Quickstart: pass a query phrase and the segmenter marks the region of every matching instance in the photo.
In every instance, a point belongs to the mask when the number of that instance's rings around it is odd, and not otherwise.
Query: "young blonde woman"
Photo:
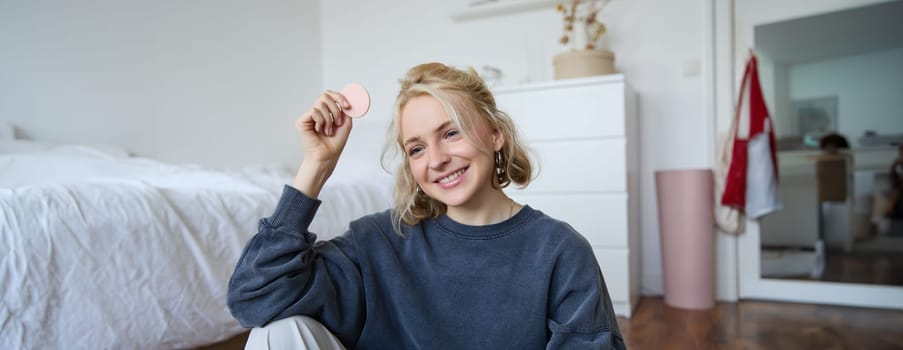
[[[510,118],[497,108],[492,94],[477,74],[436,63],[413,66],[402,81],[394,110],[394,139],[405,158],[396,175],[395,208],[354,220],[345,234],[328,241],[319,241],[308,229],[320,203],[316,197],[334,169],[353,125],[339,107],[348,103],[341,94],[327,90],[296,123],[303,140],[304,159],[292,186],[286,186],[273,216],[260,220],[259,233],[249,241],[229,283],[228,304],[233,314],[245,327],[253,327],[247,348],[402,349],[594,349],[625,348],[602,275],[588,241],[567,224],[512,200],[501,189],[510,184],[526,186],[531,179],[531,165]]]

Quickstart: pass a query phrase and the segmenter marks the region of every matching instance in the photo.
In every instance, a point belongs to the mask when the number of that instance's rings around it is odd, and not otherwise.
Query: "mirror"
[[[903,157],[903,44],[903,1],[890,2],[756,26],[754,36],[763,91],[774,123],[777,138],[780,187],[784,208],[761,219],[761,277],[903,286],[903,208],[899,184],[894,182],[891,165]]]

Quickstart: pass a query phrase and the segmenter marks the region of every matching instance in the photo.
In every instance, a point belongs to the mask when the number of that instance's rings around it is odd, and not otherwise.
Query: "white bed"
[[[226,307],[227,281],[246,241],[256,232],[258,219],[271,214],[284,184],[290,181],[295,171],[286,168],[261,166],[230,170],[175,165],[142,158],[132,158],[116,147],[57,146],[10,139],[0,141],[0,335],[0,349],[165,349],[192,348],[221,341],[243,332]],[[391,181],[388,175],[361,174],[353,178],[334,175],[320,197],[324,202],[313,225],[313,232],[340,234],[351,219],[389,207],[391,203]]]

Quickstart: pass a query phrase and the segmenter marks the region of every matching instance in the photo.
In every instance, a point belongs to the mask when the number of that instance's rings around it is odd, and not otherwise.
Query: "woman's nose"
[[[451,157],[444,149],[444,148],[440,146],[438,147],[429,147],[429,166],[433,169],[440,169],[447,163],[448,163]]]

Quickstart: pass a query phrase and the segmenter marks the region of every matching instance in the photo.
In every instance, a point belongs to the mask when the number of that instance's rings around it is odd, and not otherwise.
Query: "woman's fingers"
[[[344,112],[344,108],[350,108],[350,104],[347,100],[341,93],[329,90],[327,90],[324,94],[327,98],[331,99],[332,104],[335,108],[334,112],[337,118],[336,126],[341,126],[345,121],[346,116]]]
[[[342,108],[346,108],[350,105],[342,94],[331,90],[326,90],[307,113],[296,121],[296,125],[299,129],[306,130],[304,126],[308,122],[312,124],[314,133],[321,133],[327,136],[334,136],[336,133],[336,128],[341,126],[346,123],[346,116]]]
[[[330,101],[323,99],[318,107],[319,112],[323,115],[325,122],[324,129],[325,129],[324,133],[331,136],[336,123],[337,115],[338,111],[334,104]]]
[[[348,103],[344,96],[337,92],[328,90],[323,93],[320,100],[318,108],[324,117],[326,117],[325,134],[331,136],[335,135],[335,127],[344,125],[346,117],[343,110],[343,106],[348,106]]]
[[[312,114],[316,111],[312,109],[299,117],[295,123],[296,129],[301,132],[307,132],[312,131],[316,132],[315,121]],[[313,128],[310,126],[313,125]]]
[[[313,128],[316,133],[324,133],[324,127],[326,124],[326,118],[320,110],[315,108],[311,112],[311,121],[313,122],[314,128]]]

